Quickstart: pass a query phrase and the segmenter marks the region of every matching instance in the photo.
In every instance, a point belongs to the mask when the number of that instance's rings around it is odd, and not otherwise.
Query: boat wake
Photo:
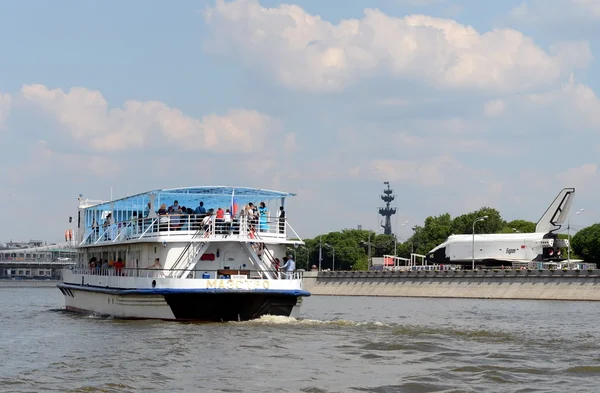
[[[371,322],[360,322],[343,319],[323,320],[299,318],[270,315],[265,315],[260,318],[248,321],[240,322],[231,322],[233,323],[244,324],[267,325],[287,325],[310,326],[324,326],[347,327],[371,327],[390,328],[394,326],[377,321]]]

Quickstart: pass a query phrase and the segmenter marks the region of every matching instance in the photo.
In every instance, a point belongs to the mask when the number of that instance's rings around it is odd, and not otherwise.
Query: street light
[[[475,219],[473,222],[472,242],[472,269],[474,272],[475,268],[475,224],[480,221],[483,221],[489,217],[487,215]]]
[[[410,242],[411,244],[411,254],[414,254],[414,242],[409,240],[409,238],[401,237],[399,237],[400,240],[404,240],[406,242]]]
[[[307,254],[306,257],[306,269],[309,270],[311,269],[310,264],[310,248],[305,245],[300,245],[299,248],[304,249],[305,249]],[[297,259],[296,262],[297,263],[298,263]]]
[[[319,242],[319,256],[318,267],[318,271],[321,271],[322,253],[322,235],[320,235]]]
[[[335,271],[335,248],[332,246],[326,243],[324,245],[331,248],[333,253],[332,266],[332,271]]]
[[[371,244],[372,246],[371,239],[371,231],[369,231],[368,238],[368,242],[366,243],[368,247],[368,270],[371,266]],[[376,235],[378,234],[376,233],[380,231],[384,228],[379,228],[373,232],[375,232],[375,236]],[[364,241],[362,241],[360,242],[364,244]]]
[[[567,261],[568,259],[568,263],[570,263],[570,250],[571,246],[570,241],[570,219],[568,222],[568,245],[567,249],[568,255]],[[583,208],[574,213],[577,215],[580,215],[584,210]]]
[[[397,245],[398,235],[396,232],[395,236],[394,253],[395,258],[397,255]],[[407,219],[401,226],[401,228],[405,227],[409,222]]]

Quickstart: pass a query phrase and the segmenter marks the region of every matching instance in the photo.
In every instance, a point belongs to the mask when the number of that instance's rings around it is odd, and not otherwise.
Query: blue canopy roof
[[[196,208],[201,200],[206,208],[216,208],[220,207],[225,208],[231,206],[233,201],[242,206],[251,202],[256,205],[261,203],[296,195],[291,193],[269,190],[243,187],[221,186],[198,186],[196,187],[186,187],[154,190],[103,203],[89,207],[88,209],[99,211],[105,210],[142,211],[147,208],[147,204],[150,200],[150,195],[157,195],[154,204],[154,208],[158,209],[163,203],[170,207],[176,199],[181,207]]]

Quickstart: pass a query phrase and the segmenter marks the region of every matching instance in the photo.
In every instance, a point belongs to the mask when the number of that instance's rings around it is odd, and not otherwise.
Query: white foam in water
[[[241,323],[264,324],[286,324],[311,325],[317,325],[324,326],[322,325],[343,326],[365,326],[386,327],[390,327],[392,326],[378,321],[372,322],[359,322],[341,319],[335,320],[326,320],[326,321],[311,319],[299,319],[291,317],[269,315],[265,315],[257,319]]]

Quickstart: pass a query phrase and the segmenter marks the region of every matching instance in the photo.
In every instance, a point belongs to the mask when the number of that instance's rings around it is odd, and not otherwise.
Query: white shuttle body
[[[476,263],[486,265],[506,265],[514,262],[549,261],[559,261],[564,259],[561,254],[560,248],[568,246],[568,240],[558,239],[556,232],[560,229],[567,219],[575,193],[575,188],[564,188],[553,201],[536,225],[536,232],[532,233],[486,234],[475,235],[473,240],[473,234],[461,235],[452,235],[444,242],[429,252],[426,257],[428,263],[447,264],[461,264],[472,263],[473,255]]]

